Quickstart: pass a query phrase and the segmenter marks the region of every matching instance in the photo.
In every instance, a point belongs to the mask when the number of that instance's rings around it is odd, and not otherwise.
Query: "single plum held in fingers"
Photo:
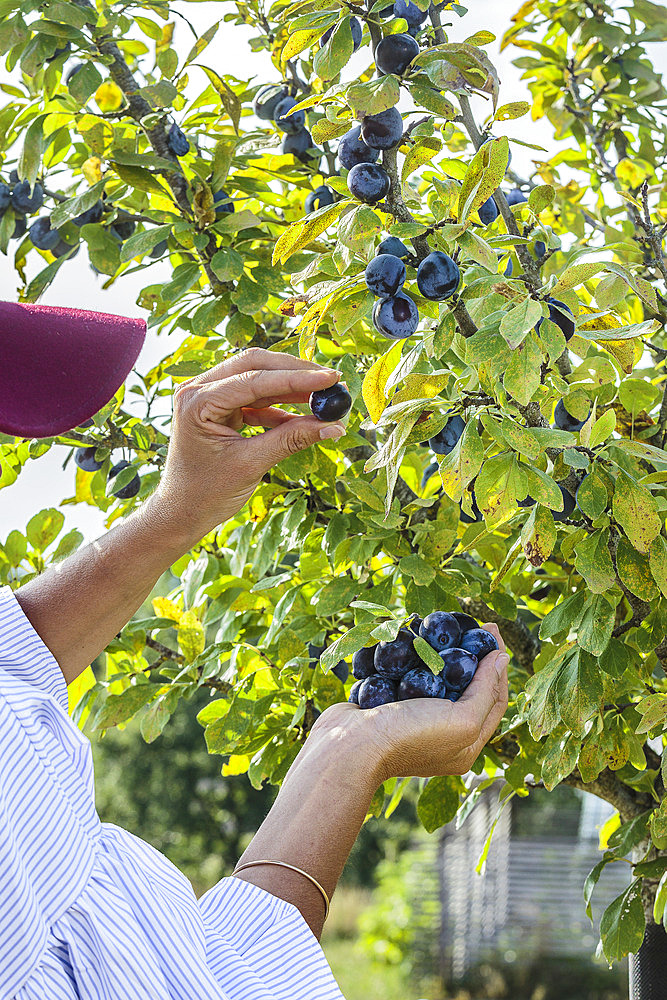
[[[386,337],[390,339],[405,339],[415,332],[419,323],[419,315],[415,301],[402,292],[390,298],[378,301],[375,305],[373,312],[373,323],[376,329]]]
[[[438,652],[458,645],[462,633],[458,622],[452,614],[442,611],[435,611],[425,617],[420,627],[420,636]]]
[[[562,430],[573,432],[577,432],[582,429],[586,421],[578,419],[570,414],[567,410],[562,399],[560,399],[555,407],[554,416],[554,423],[556,427]]]
[[[420,264],[417,273],[417,282],[420,292],[424,297],[434,301],[441,301],[453,295],[459,286],[460,282],[460,271],[457,263],[447,254],[441,251],[432,251]]]
[[[379,150],[370,148],[361,138],[361,126],[356,126],[348,132],[341,138],[338,149],[338,158],[341,166],[349,170],[361,163],[375,163],[379,157]]]
[[[396,679],[400,679],[404,674],[415,667],[425,665],[414,649],[414,635],[409,629],[401,628],[393,641],[381,641],[376,648],[374,660],[376,673]]]
[[[350,394],[346,386],[340,382],[329,387],[315,391],[310,395],[309,404],[314,416],[322,422],[333,422],[341,419],[351,410],[352,400]]]
[[[479,661],[489,653],[499,648],[498,642],[493,634],[482,628],[474,628],[465,632],[461,637],[459,643],[459,647],[466,650],[476,656]]]
[[[472,680],[477,669],[478,663],[477,657],[463,648],[456,647],[443,650],[440,654],[444,665],[441,675],[448,691],[462,692],[466,689]]]
[[[369,647],[364,647],[356,651],[353,656],[352,663],[352,673],[356,680],[363,680],[375,673],[374,658],[377,644]]]
[[[347,179],[348,187],[353,197],[367,204],[376,204],[388,195],[391,185],[390,177],[384,168],[379,164],[362,162],[354,166],[349,172]]]
[[[406,269],[404,264],[398,257],[387,254],[377,256],[370,261],[365,270],[365,279],[368,289],[377,297],[384,299],[396,295],[402,288],[406,278]]]
[[[403,75],[420,51],[418,42],[410,34],[395,34],[385,36],[379,43],[375,51],[375,59],[378,70],[383,74]]]
[[[396,106],[376,114],[364,117],[361,124],[361,138],[369,147],[380,150],[390,149],[399,144],[403,134],[403,119]]]
[[[374,675],[362,681],[358,691],[358,703],[360,708],[367,709],[378,707],[398,700],[398,687],[396,681],[386,676]]]
[[[444,698],[445,684],[441,675],[435,675],[428,667],[414,668],[404,675],[400,681],[398,695],[400,700],[405,700],[419,698]]]
[[[460,415],[456,414],[451,417],[440,431],[429,440],[429,446],[434,453],[444,455],[449,454],[455,448],[465,429],[465,423]]]

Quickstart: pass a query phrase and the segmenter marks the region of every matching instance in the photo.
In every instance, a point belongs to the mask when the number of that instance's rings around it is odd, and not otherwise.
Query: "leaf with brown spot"
[[[553,550],[557,536],[557,530],[551,512],[548,508],[536,504],[524,525],[521,535],[521,540],[525,554],[532,565],[538,567],[547,559]]]
[[[639,552],[646,553],[649,549],[652,541],[660,532],[662,525],[655,499],[647,488],[635,482],[625,472],[619,471],[614,490],[613,505],[614,518],[621,526],[632,544]]]

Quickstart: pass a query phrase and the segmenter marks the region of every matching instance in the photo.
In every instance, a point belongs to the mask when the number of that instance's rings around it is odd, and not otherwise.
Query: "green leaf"
[[[40,552],[45,550],[56,538],[62,529],[65,519],[62,512],[54,508],[48,508],[34,515],[27,524],[26,533],[27,538],[31,545]]]
[[[576,547],[575,564],[577,570],[584,578],[590,589],[594,593],[604,593],[612,587],[616,578],[608,546],[609,538],[609,530],[604,528],[593,532],[587,537],[578,542]]]
[[[106,181],[103,179],[73,198],[59,203],[52,213],[51,218],[51,224],[53,228],[57,228],[86,211],[98,202],[102,196]]]
[[[592,428],[587,446],[592,449],[606,440],[615,431],[616,425],[616,415],[613,409],[610,409],[597,419]]]
[[[504,314],[500,324],[500,332],[508,344],[512,349],[517,348],[523,341],[530,330],[534,328],[543,314],[539,302],[528,296]]]
[[[537,186],[530,191],[528,198],[529,208],[537,215],[552,205],[555,198],[555,190],[551,184],[544,184]]]
[[[520,404],[527,405],[540,384],[542,355],[537,337],[534,333],[530,332],[519,346],[511,353],[510,360],[504,375],[504,384],[507,391],[511,393]]]
[[[500,106],[493,117],[494,121],[503,121],[516,119],[524,116],[529,113],[531,105],[524,100],[519,102],[513,102]]]
[[[609,498],[607,487],[604,479],[593,469],[582,481],[577,491],[577,504],[585,515],[594,520],[603,513],[607,506]]]
[[[349,658],[359,649],[367,645],[372,645],[371,635],[374,623],[362,625],[355,625],[331,644],[321,656],[320,661],[325,670],[330,671],[340,660]]]
[[[85,62],[71,78],[67,86],[70,93],[79,104],[84,104],[96,91],[102,82],[102,76],[96,67],[92,62]]]
[[[339,577],[322,588],[317,598],[315,606],[320,617],[327,617],[346,610],[351,602],[358,596],[362,588],[359,582],[348,577]]]
[[[167,239],[172,229],[172,225],[168,224],[154,227],[135,233],[124,242],[120,251],[120,261],[125,262],[149,252],[159,243]]]
[[[344,200],[335,203],[309,215],[306,219],[294,223],[285,230],[277,241],[273,250],[272,263],[283,263],[294,253],[306,246],[324,232],[350,205],[350,201]]]
[[[517,452],[533,460],[537,458],[541,451],[540,446],[536,438],[531,429],[524,426],[509,418],[504,416],[501,425],[501,431],[505,440],[510,447]]]
[[[616,520],[623,528],[632,545],[640,552],[645,553],[649,550],[652,541],[660,532],[662,524],[654,497],[648,489],[635,482],[623,472],[619,471],[614,488],[613,505],[613,513]]]
[[[313,60],[313,69],[322,81],[326,81],[334,79],[348,63],[354,51],[354,46],[350,24],[351,19],[348,15],[338,24],[329,40],[316,54]]]
[[[584,734],[586,723],[601,708],[604,692],[599,670],[595,659],[584,650],[576,650],[575,654],[569,657],[560,669],[556,685],[557,698],[562,720],[575,734],[580,736]]]
[[[435,568],[415,553],[402,557],[399,563],[399,570],[404,577],[409,577],[419,586],[427,586],[435,580],[436,572]]]
[[[423,108],[433,114],[446,120],[452,121],[458,116],[459,112],[455,105],[436,89],[417,85],[411,86],[411,95],[417,107]]]
[[[580,647],[594,655],[599,656],[609,644],[615,624],[616,607],[601,595],[593,595],[587,604],[578,628],[577,639]]]
[[[479,472],[484,458],[484,446],[474,422],[469,420],[461,437],[450,454],[444,457],[440,463],[440,475],[445,493],[453,500],[458,502],[461,498],[465,488]]]
[[[557,530],[551,513],[549,509],[537,504],[533,507],[530,515],[524,525],[521,535],[521,541],[526,556],[533,566],[540,566],[549,556],[553,550],[557,537]]]
[[[417,812],[422,825],[430,834],[452,820],[457,813],[460,800],[460,796],[463,789],[461,779],[456,776],[438,776],[430,779],[420,794],[417,804]]]
[[[560,633],[576,632],[583,616],[586,599],[586,593],[581,591],[567,597],[553,608],[542,621],[539,632],[540,638],[548,639]]]
[[[509,154],[509,145],[506,136],[487,142],[477,151],[464,177],[459,195],[458,214],[459,221],[464,222],[493,194],[503,179],[506,171]]]
[[[505,517],[513,510],[517,499],[523,499],[527,493],[527,481],[521,465],[513,452],[504,452],[486,459],[480,470],[475,483],[475,494],[478,505],[488,523],[492,523]]]
[[[629,887],[609,905],[602,915],[600,923],[600,933],[603,951],[608,963],[619,960],[627,955],[638,951],[643,941],[645,930],[645,917],[640,894],[641,879],[635,879]]]
[[[649,557],[635,549],[625,537],[621,536],[616,556],[617,567],[620,579],[631,592],[642,600],[650,602],[656,598],[659,592],[650,569]]]
[[[199,64],[208,77],[221,100],[223,106],[233,125],[235,132],[239,135],[239,126],[242,108],[241,101],[234,91],[216,71],[202,64]]]
[[[373,79],[363,82],[356,82],[347,87],[346,98],[354,116],[359,119],[367,115],[376,114],[395,106],[398,102],[400,94],[400,87],[398,79],[392,75],[386,75],[377,79]],[[347,128],[352,124],[348,122]]]
[[[164,690],[160,685],[147,683],[139,683],[128,687],[118,695],[109,695],[105,702],[97,713],[92,726],[92,730],[97,732],[125,722],[132,718],[142,707],[150,702]]]
[[[658,586],[663,596],[667,598],[667,541],[659,534],[652,543],[649,555],[649,566],[654,579]]]

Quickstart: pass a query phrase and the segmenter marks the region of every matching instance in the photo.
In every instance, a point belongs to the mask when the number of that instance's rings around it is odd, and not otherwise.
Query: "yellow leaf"
[[[232,754],[227,762],[223,764],[221,770],[222,776],[232,776],[246,773],[250,764],[251,758],[247,755],[242,755]]]
[[[101,160],[99,157],[93,156],[85,161],[82,166],[82,172],[89,185],[92,186],[96,183],[101,180],[103,176],[101,168]]]
[[[599,851],[607,851],[609,844],[609,839],[614,832],[620,827],[621,824],[619,812],[615,812],[604,822],[599,831]]]
[[[284,65],[292,58],[311,46],[314,41],[321,35],[322,31],[318,28],[314,29],[298,30],[289,36],[286,44],[281,53],[281,61]]]
[[[70,715],[84,695],[95,686],[96,680],[94,673],[89,665],[68,687],[68,710]]]
[[[291,225],[285,230],[277,241],[274,248],[272,262],[273,264],[285,262],[292,254],[301,249],[324,232],[350,204],[350,200],[343,200],[309,215],[307,218]]]
[[[183,611],[177,604],[165,597],[157,597],[152,600],[152,605],[156,616],[170,619],[176,622],[180,622],[183,615]]]
[[[301,320],[295,331],[295,335],[299,334],[299,354],[303,359],[312,360],[314,356],[316,347],[316,335],[324,315],[337,293],[335,292],[316,302],[310,307]]]
[[[101,111],[106,112],[118,110],[122,106],[124,99],[123,93],[117,85],[113,81],[109,80],[100,85],[95,94],[95,99]]]
[[[385,396],[385,386],[390,375],[394,370],[399,362],[402,352],[403,342],[399,339],[390,347],[388,351],[374,362],[367,372],[362,385],[362,395],[370,416],[374,423],[378,421],[387,404],[387,400]]]
[[[185,656],[187,662],[191,662],[205,649],[205,632],[202,624],[193,611],[190,610],[182,613],[179,624],[177,636],[179,645]]]

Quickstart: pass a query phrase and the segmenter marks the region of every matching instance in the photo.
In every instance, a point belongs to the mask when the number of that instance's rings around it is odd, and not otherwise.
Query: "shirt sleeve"
[[[67,686],[60,666],[23,611],[10,587],[1,587],[0,592],[0,667],[22,681],[45,692],[54,698],[66,713],[68,710]]]
[[[246,881],[231,876],[223,879],[200,898],[199,902],[206,930],[208,963],[212,971],[231,1000],[344,1000],[319,943],[295,906]]]

